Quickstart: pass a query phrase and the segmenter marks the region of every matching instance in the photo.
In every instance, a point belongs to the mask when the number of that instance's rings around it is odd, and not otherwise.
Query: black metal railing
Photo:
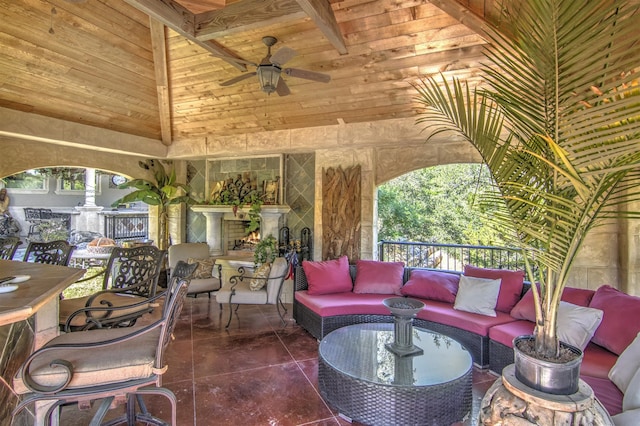
[[[132,240],[137,239],[147,239],[149,227],[148,222],[148,216],[119,214],[120,215],[113,215],[105,216],[105,237],[118,241]]]
[[[378,243],[379,259],[385,261],[403,261],[407,267],[415,267],[437,269],[462,272],[466,264],[487,268],[508,269],[524,269],[523,255],[518,249],[501,247],[447,244],[416,242],[398,242],[382,241]]]

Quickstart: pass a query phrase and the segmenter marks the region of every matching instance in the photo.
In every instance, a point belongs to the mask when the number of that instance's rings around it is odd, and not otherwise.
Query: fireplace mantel
[[[206,230],[207,241],[212,255],[217,256],[226,254],[224,244],[225,239],[223,221],[228,220],[248,220],[248,215],[250,206],[243,206],[238,208],[234,215],[233,206],[221,205],[195,205],[190,208],[195,212],[203,213],[207,221]],[[260,231],[262,237],[271,234],[278,239],[279,232],[279,222],[280,218],[291,210],[289,206],[285,205],[262,205],[260,213],[261,220]]]

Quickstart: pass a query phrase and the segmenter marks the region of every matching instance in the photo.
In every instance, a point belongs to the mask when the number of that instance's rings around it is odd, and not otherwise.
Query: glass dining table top
[[[399,386],[430,386],[449,382],[464,376],[472,368],[472,359],[470,354],[459,342],[445,335],[413,326],[413,344],[423,349],[423,354],[412,356],[397,356],[384,346],[394,342],[393,324],[381,323],[352,325],[340,328],[328,334],[321,342],[319,348],[319,356],[333,368],[348,376],[380,385]]]

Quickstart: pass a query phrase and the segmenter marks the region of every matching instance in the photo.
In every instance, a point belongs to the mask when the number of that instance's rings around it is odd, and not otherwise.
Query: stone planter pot
[[[514,339],[513,343],[515,366],[515,377],[521,382],[527,386],[539,391],[556,395],[570,395],[578,392],[580,367],[583,357],[583,353],[579,348],[563,343],[561,345],[576,354],[576,358],[568,362],[564,363],[553,362],[539,359],[525,353],[518,349],[518,344],[520,341],[533,340],[534,336],[521,336]]]

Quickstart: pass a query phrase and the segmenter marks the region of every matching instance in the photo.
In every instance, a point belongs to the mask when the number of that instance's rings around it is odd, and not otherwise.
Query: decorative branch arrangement
[[[322,218],[323,236],[322,259],[334,259],[346,255],[352,263],[360,258],[361,221],[361,167],[357,165],[344,170],[340,167],[325,169],[323,177],[323,203]]]

